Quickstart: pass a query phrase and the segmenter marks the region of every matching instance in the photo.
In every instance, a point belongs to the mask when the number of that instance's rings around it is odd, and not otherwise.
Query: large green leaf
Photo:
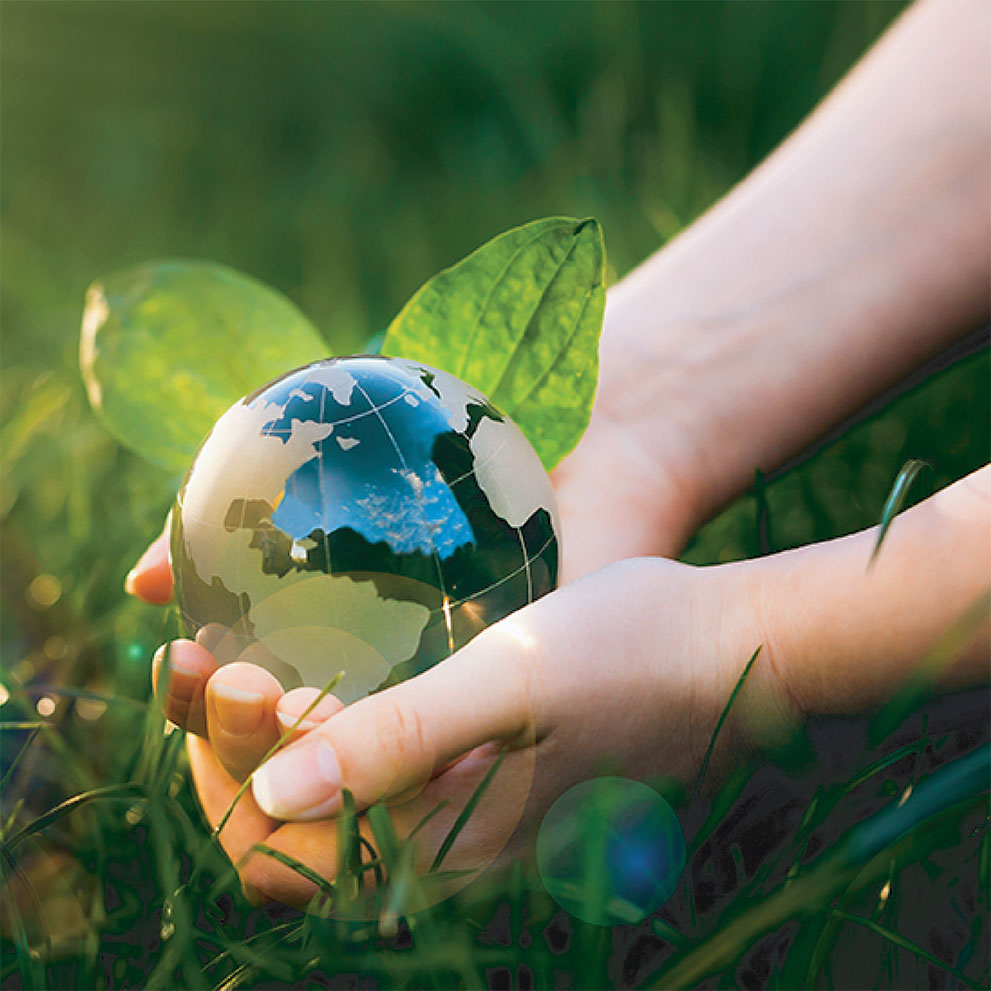
[[[604,250],[600,227],[594,219],[550,218],[507,231],[426,283],[405,306],[388,329],[382,353],[418,360],[459,376],[484,393],[519,425],[549,471],[576,445],[588,423],[597,381],[597,350],[604,308]]]
[[[146,459],[170,470],[185,470],[202,439],[222,412],[235,401],[288,369],[325,357],[327,350],[318,332],[290,301],[254,279],[217,264],[197,261],[158,261],[120,271],[97,281],[88,289],[82,324],[80,364],[91,402],[116,438]]]

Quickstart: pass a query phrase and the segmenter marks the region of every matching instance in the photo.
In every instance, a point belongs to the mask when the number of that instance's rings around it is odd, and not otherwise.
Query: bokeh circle
[[[642,782],[616,777],[599,777],[571,787],[546,812],[538,833],[536,849],[538,870],[546,890],[562,908],[584,921],[600,925],[635,924],[650,914],[668,899],[677,885],[686,861],[685,839],[677,815],[663,797]]]

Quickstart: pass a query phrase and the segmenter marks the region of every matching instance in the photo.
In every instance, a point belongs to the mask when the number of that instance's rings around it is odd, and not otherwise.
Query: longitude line
[[[422,493],[414,490],[414,494],[421,516],[421,522],[429,536],[432,554],[434,558],[443,599],[446,604],[445,617],[448,624],[449,646],[450,652],[453,653],[453,635],[451,630],[449,617],[450,601],[441,567],[440,558],[433,536],[433,532],[428,524],[424,509]],[[411,471],[393,434],[380,412],[381,407],[375,407],[370,398],[361,386],[356,383],[356,387],[361,391],[377,416],[397,455],[403,468],[407,473]]]

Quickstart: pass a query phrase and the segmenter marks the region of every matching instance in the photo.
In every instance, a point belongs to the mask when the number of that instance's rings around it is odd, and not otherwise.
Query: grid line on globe
[[[549,479],[525,435],[479,392],[452,375],[415,362],[377,355],[330,359],[292,371],[234,404],[219,420],[202,445],[180,489],[173,512],[171,552],[180,611],[187,630],[223,664],[242,659],[268,668],[287,689],[303,684],[324,687],[340,670],[345,673],[333,690],[345,703],[422,671],[450,655],[487,626],[552,590],[557,584],[560,551],[557,509]]]

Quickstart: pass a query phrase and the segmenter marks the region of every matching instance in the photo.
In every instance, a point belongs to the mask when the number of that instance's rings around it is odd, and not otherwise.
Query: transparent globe
[[[321,688],[343,671],[334,693],[346,703],[430,667],[465,644],[482,629],[551,590],[556,585],[559,561],[557,509],[548,476],[522,432],[475,390],[452,375],[404,359],[360,356],[321,361],[289,373],[233,405],[218,421],[202,445],[180,489],[173,512],[171,552],[179,606],[188,631],[222,663],[246,660],[270,669],[287,689],[303,684]]]

